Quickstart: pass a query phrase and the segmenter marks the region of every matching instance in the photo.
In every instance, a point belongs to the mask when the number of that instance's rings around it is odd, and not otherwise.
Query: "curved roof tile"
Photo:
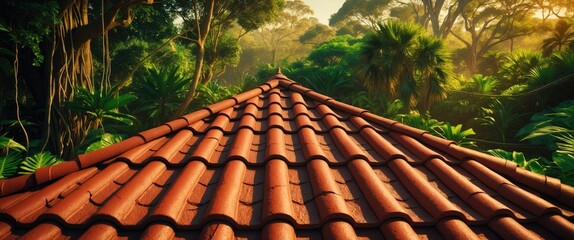
[[[302,86],[278,73],[261,86],[181,117],[104,149],[81,155],[72,161],[40,169],[34,174],[0,181],[0,238],[109,238],[171,239],[186,236],[194,239],[207,238],[291,239],[298,238],[320,239],[379,238],[514,239],[556,238],[574,239],[574,188],[561,184],[559,180],[523,170],[514,163],[469,149],[457,146],[454,142],[433,136],[426,132],[373,114],[363,109],[339,102]]]

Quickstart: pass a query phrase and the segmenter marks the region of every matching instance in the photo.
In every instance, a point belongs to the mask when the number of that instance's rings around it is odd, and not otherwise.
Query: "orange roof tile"
[[[261,86],[139,134],[107,148],[79,156],[73,161],[40,169],[34,174],[0,181],[0,238],[125,238],[161,239],[182,238],[222,238],[227,237],[265,239],[323,238],[327,239],[370,238],[394,238],[497,239],[574,238],[574,188],[561,184],[559,180],[524,171],[514,163],[458,146],[452,142],[340,102],[301,86],[278,73]]]

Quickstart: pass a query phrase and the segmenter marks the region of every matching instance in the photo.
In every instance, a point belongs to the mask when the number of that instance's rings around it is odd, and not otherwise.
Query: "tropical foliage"
[[[139,100],[132,103],[133,114],[146,119],[145,126],[152,127],[168,120],[168,119],[179,106],[185,93],[185,87],[191,79],[182,75],[178,67],[165,67],[159,68],[155,66],[151,68],[137,73],[129,89],[133,92],[133,95],[138,96]]]
[[[397,98],[413,107],[417,105],[423,109],[428,110],[432,104],[446,97],[445,88],[449,67],[449,59],[445,48],[440,39],[429,36],[418,26],[392,20],[378,25],[375,31],[366,36],[361,51],[361,59],[364,65],[362,78],[367,88],[373,91],[379,91],[390,99]]]
[[[281,69],[285,75],[303,85],[336,99],[424,130],[462,145],[484,151],[497,148],[490,153],[516,162],[525,169],[555,177],[572,184],[574,132],[571,105],[574,86],[574,9],[571,1],[391,1],[366,1],[346,0],[327,26],[314,17],[312,8],[300,0],[216,1],[190,1],[168,0],[149,5],[150,1],[135,1],[123,11],[114,11],[123,1],[104,1],[102,5],[89,1],[0,0],[0,178],[31,173],[41,167],[113,144],[140,131],[154,127],[188,112],[257,86]],[[98,23],[113,27],[101,29]]]
[[[192,105],[196,107],[200,107],[205,106],[216,103],[225,99],[235,94],[231,89],[225,86],[221,85],[214,81],[213,81],[203,85],[198,85],[198,98],[197,96]]]
[[[454,126],[447,122],[439,126],[434,130],[440,137],[451,140],[455,142],[460,146],[472,147],[476,147],[476,143],[466,138],[472,135],[477,135],[472,128],[464,130],[462,128],[462,124],[457,124],[459,125]]]
[[[472,79],[475,81],[476,85],[476,90],[478,93],[485,94],[493,93],[499,83],[497,79],[492,76],[484,76],[481,74],[475,74]]]
[[[494,100],[488,107],[483,107],[483,117],[477,118],[484,126],[488,126],[494,129],[497,136],[502,143],[506,143],[512,127],[524,114],[517,113],[512,106],[507,103],[498,100]]]
[[[552,150],[557,150],[569,154],[574,154],[574,100],[570,100],[562,103],[559,105],[546,111],[535,114],[531,118],[530,123],[520,129],[517,135],[523,138],[521,140],[528,140],[535,144],[542,144]]]
[[[551,35],[543,40],[542,49],[544,55],[550,55],[552,52],[557,51],[573,50],[574,44],[574,28],[572,23],[565,20],[559,20],[556,24],[554,30],[549,34]]]
[[[47,166],[53,165],[62,162],[58,157],[49,152],[41,151],[30,151],[21,144],[3,135],[0,138],[0,179],[9,178],[14,176],[17,174],[27,174],[34,173],[36,169]]]
[[[504,63],[501,67],[499,71],[499,75],[503,77],[504,82],[501,82],[501,88],[505,89],[513,85],[518,84],[526,78],[530,74],[532,70],[538,67],[543,65],[544,59],[540,53],[534,52],[525,51],[521,51],[512,54],[508,56]]]
[[[545,169],[547,169],[551,166],[549,161],[542,157],[527,159],[523,153],[519,152],[508,152],[501,149],[493,149],[488,151],[491,155],[499,157],[505,159],[510,160],[516,163],[521,167],[525,168],[527,170],[537,173],[541,174],[545,174]]]
[[[376,114],[390,118],[393,118],[399,115],[405,113],[406,109],[401,101],[397,99],[391,102],[387,100],[379,95],[372,96],[365,91],[361,91],[350,96],[351,99],[350,103],[355,106],[367,109]]]
[[[127,125],[132,125],[135,118],[131,115],[120,112],[118,109],[125,106],[129,103],[137,99],[136,95],[130,94],[116,95],[114,89],[96,89],[92,91],[82,87],[76,87],[75,96],[72,101],[68,102],[67,106],[71,111],[84,116],[89,117],[94,124],[94,128],[104,127],[104,120],[107,119]]]
[[[21,171],[17,172],[20,174],[29,174],[33,173],[38,169],[47,166],[53,165],[61,162],[62,160],[59,159],[55,156],[49,152],[41,152],[28,157],[26,157],[24,161],[21,162],[21,166],[20,167]]]

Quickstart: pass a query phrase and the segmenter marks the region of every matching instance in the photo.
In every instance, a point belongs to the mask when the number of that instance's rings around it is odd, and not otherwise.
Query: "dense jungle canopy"
[[[569,0],[429,0],[346,0],[338,11],[332,14],[328,25],[321,23],[307,4],[300,0],[52,0],[4,0],[0,5],[0,179],[31,173],[38,168],[71,159],[77,155],[110,145],[138,132],[178,117],[183,114],[249,89],[264,81],[280,67],[288,77],[329,96],[479,150],[514,161],[527,170],[559,178],[568,185],[574,183],[574,2]]]

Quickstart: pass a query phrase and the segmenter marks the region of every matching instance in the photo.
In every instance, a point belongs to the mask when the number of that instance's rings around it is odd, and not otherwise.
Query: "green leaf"
[[[10,138],[4,136],[0,136],[0,148],[3,149],[8,148],[6,149],[11,149],[17,151],[26,151],[26,149],[24,146]]]
[[[86,149],[86,153],[89,152],[97,150],[111,145],[119,142],[123,140],[123,135],[106,133],[102,135],[100,140],[93,143]]]
[[[574,154],[574,136],[570,134],[566,133],[562,134],[556,134],[558,135],[554,136],[562,142],[557,142],[556,144],[558,147],[558,152],[566,154]]]
[[[72,111],[82,114],[91,115],[95,119],[101,121],[105,118],[115,120],[129,125],[133,124],[134,117],[130,115],[121,113],[118,112],[118,108],[122,107],[138,98],[132,94],[126,94],[117,96],[113,90],[101,90],[97,89],[90,91],[85,88],[79,87],[75,87],[76,94],[73,100],[67,103],[67,107]]]
[[[554,161],[558,166],[561,170],[563,174],[570,174],[574,173],[574,155],[570,154],[566,154],[555,152],[552,156]]]
[[[102,129],[93,129],[89,131],[87,135],[77,148],[76,153],[77,154],[81,154],[85,153],[87,148],[92,144],[95,142],[100,140],[103,134],[105,134],[104,130]]]
[[[517,163],[519,166],[524,167],[525,167],[526,163],[527,162],[523,153],[519,152],[512,151],[512,159],[509,159]]]
[[[529,161],[525,167],[525,169],[526,169],[532,172],[540,174],[545,174],[544,168],[538,161],[538,159],[533,159]]]
[[[438,126],[437,131],[436,129],[435,133],[444,138],[450,140],[455,141],[458,145],[463,146],[475,146],[475,143],[471,141],[466,139],[467,137],[471,135],[475,135],[475,133],[473,129],[472,128],[461,131],[462,129],[462,124],[457,124],[459,125],[453,126],[448,122],[446,123]]]
[[[135,122],[135,117],[134,117],[131,115],[123,113],[115,112],[107,112],[104,116],[103,114],[103,118],[108,119],[109,119],[121,122],[129,126],[133,125],[134,120]]]
[[[574,155],[556,152],[554,153],[553,154],[553,160],[560,170],[561,174],[560,177],[561,181],[565,183],[565,184],[574,185]]]
[[[574,130],[568,129],[562,127],[556,126],[547,126],[536,130],[532,132],[521,140],[525,140],[543,136],[556,134],[559,133],[574,133]]]
[[[105,101],[103,108],[105,110],[111,110],[116,109],[120,107],[122,107],[133,101],[137,100],[136,96],[132,94],[126,94],[118,96],[116,98]]]
[[[55,156],[49,152],[41,152],[29,157],[27,157],[21,164],[19,173],[22,174],[30,174],[34,173],[37,169],[48,166],[56,164],[61,162],[63,161],[59,159]]]
[[[0,179],[3,179],[11,177],[15,174],[21,161],[22,161],[22,157],[20,153],[15,152],[11,152],[5,156],[0,156]]]
[[[5,23],[3,22],[5,21],[0,21],[0,31],[4,32],[8,32],[11,31],[10,27]]]
[[[508,160],[515,162],[522,167],[524,167],[525,161],[526,163],[523,153],[517,152],[510,152],[500,149],[493,149],[486,151],[490,154],[494,156]]]

